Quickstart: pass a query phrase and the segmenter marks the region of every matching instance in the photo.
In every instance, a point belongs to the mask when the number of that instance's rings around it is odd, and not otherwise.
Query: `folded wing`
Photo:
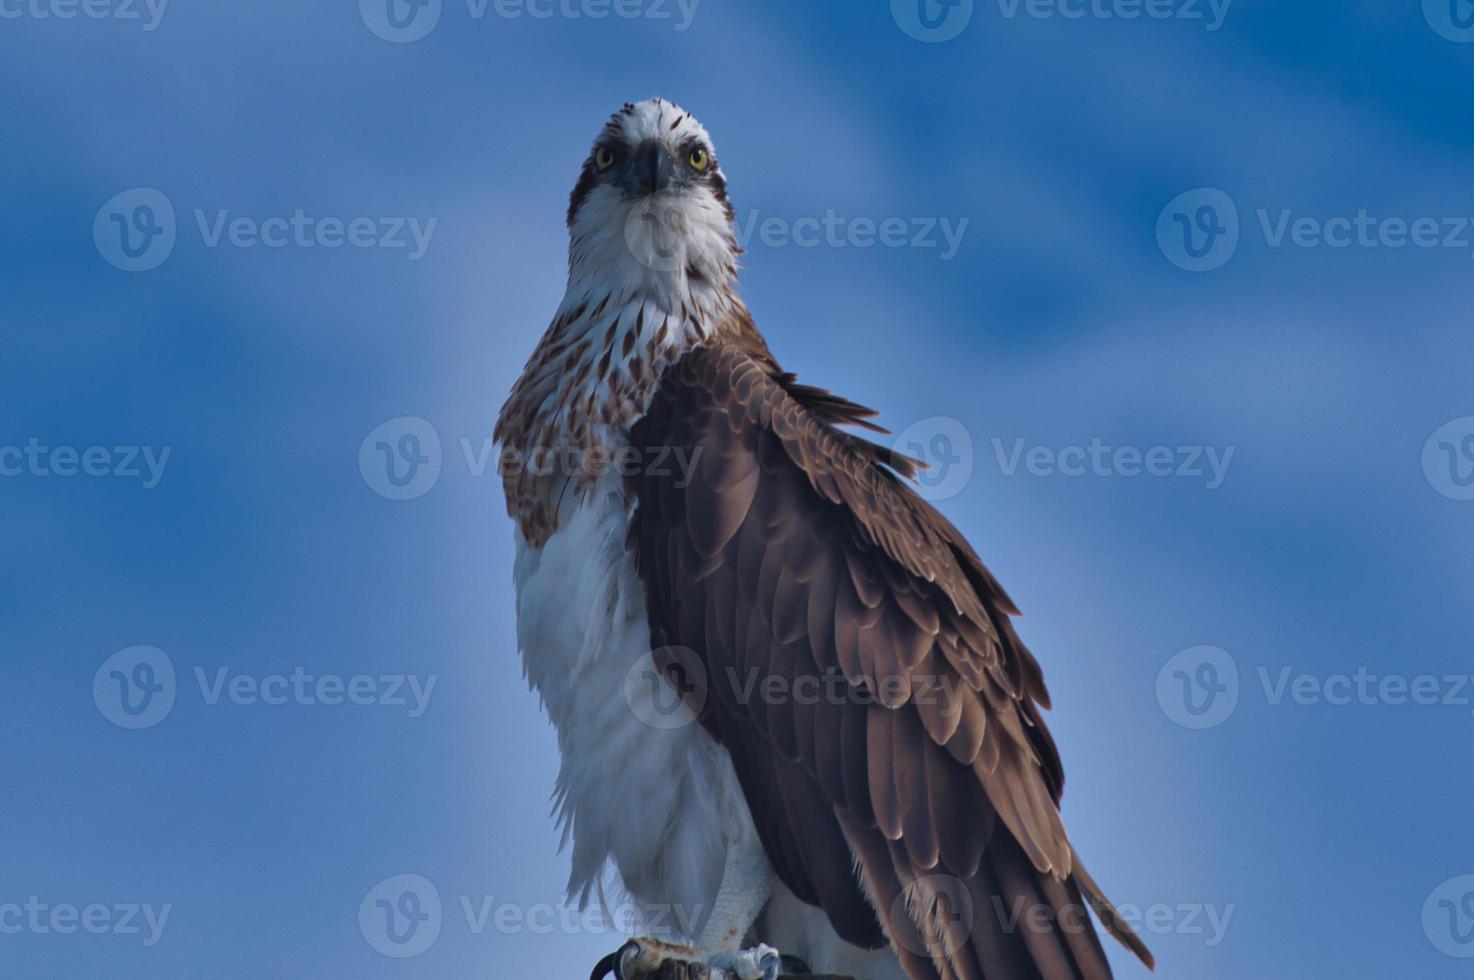
[[[777,874],[800,899],[822,908],[842,938],[867,948],[890,942],[914,978],[1106,978],[1111,973],[1084,906],[1150,966],[1151,957],[1080,867],[1058,813],[1063,776],[1057,752],[1039,714],[1049,703],[1040,668],[1010,625],[1017,610],[960,534],[900,479],[912,463],[836,427],[837,422],[865,424],[866,410],[781,374],[766,353],[722,345],[694,350],[665,373],[649,411],[631,431],[631,445],[667,460],[627,478],[636,507],[630,542],[647,589],[653,646],[690,650],[702,676],[680,675],[701,707],[701,721],[729,750],[762,841]]]

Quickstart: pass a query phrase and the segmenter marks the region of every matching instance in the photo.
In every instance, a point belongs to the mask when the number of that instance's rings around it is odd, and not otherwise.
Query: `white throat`
[[[678,312],[682,304],[708,310],[733,289],[739,251],[734,231],[721,204],[709,195],[664,193],[640,200],[628,200],[613,189],[600,188],[588,195],[571,229],[568,295],[580,297],[606,291],[617,300],[654,300],[671,312]]]

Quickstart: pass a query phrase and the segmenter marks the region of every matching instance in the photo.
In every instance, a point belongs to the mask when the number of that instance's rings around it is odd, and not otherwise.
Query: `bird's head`
[[[735,276],[739,249],[725,180],[708,133],[689,113],[661,98],[627,104],[612,116],[594,143],[571,196],[568,214],[571,277],[626,283],[631,290],[662,292],[725,285]]]

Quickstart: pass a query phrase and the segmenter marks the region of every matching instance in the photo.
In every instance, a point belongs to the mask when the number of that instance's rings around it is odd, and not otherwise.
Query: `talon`
[[[602,980],[612,974],[616,980],[623,980],[619,971],[619,958],[623,948],[621,950],[607,955],[596,964],[590,976],[590,980]]]
[[[642,952],[639,941],[630,940],[614,952],[602,958],[595,966],[590,976],[590,980],[602,980],[606,977],[611,976],[616,980],[633,980],[626,971],[632,953],[637,955]]]
[[[709,965],[724,972],[737,980],[776,980],[783,971],[783,958],[777,950],[767,945],[760,945],[754,948],[717,956],[708,961]]]

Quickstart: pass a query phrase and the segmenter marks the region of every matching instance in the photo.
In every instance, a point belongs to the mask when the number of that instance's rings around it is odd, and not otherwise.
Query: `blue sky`
[[[551,730],[521,678],[512,625],[511,536],[496,478],[476,462],[503,397],[560,299],[566,198],[593,135],[620,102],[660,94],[692,109],[713,133],[740,217],[753,228],[742,291],[786,367],[879,409],[892,430],[948,456],[941,501],[1026,611],[1020,628],[1046,667],[1067,774],[1066,817],[1081,853],[1113,898],[1140,911],[1165,978],[1465,976],[1474,950],[1474,790],[1466,761],[1474,732],[1473,602],[1474,340],[1474,193],[1474,32],[1467,0],[1232,2],[963,3],[930,35],[907,5],[630,1],[596,21],[597,0],[426,6],[403,44],[373,3],[102,3],[71,19],[67,0],[0,0],[0,330],[0,505],[6,518],[0,731],[9,747],[0,813],[0,974],[21,977],[576,977],[623,938],[591,918],[558,910],[567,867],[548,813],[557,754]],[[376,898],[407,889],[442,903],[417,957],[386,957],[371,927]],[[427,466],[411,500],[375,475],[372,431],[408,416]],[[890,218],[908,234],[861,247]],[[798,243],[827,219],[836,238]]]

